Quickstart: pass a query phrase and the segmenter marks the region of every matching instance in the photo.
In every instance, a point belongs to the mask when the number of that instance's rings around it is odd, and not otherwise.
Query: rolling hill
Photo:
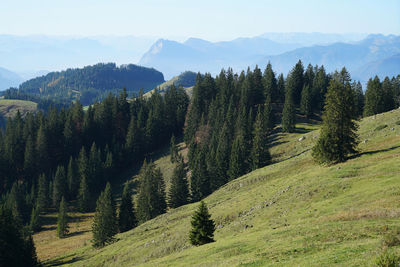
[[[164,82],[163,74],[155,69],[138,66],[134,64],[117,66],[113,63],[104,64],[100,63],[95,65],[82,68],[73,69],[69,69],[59,72],[51,72],[46,75],[29,80],[23,83],[19,87],[19,93],[28,94],[37,97],[67,102],[79,99],[83,105],[91,104],[96,100],[100,100],[110,93],[119,93],[124,87],[130,93],[138,93],[140,89],[147,91]]]
[[[175,77],[157,86],[157,90],[162,94],[166,90],[173,84],[178,87],[181,86],[185,88],[189,96],[191,96],[192,89],[195,84],[197,74],[193,72],[189,71],[186,71]],[[149,97],[154,93],[155,89],[153,89],[145,94],[144,96]]]
[[[399,163],[400,149],[400,109],[365,118],[360,122],[359,133],[361,142],[359,146],[360,153],[346,162],[330,166],[320,166],[313,161],[310,151],[319,133],[317,125],[305,123],[297,125],[299,133],[285,134],[278,131],[273,136],[274,141],[270,148],[274,163],[245,175],[230,182],[209,196],[205,200],[216,223],[215,242],[198,247],[191,246],[188,241],[188,232],[190,228],[190,218],[199,203],[189,204],[170,211],[149,221],[130,231],[117,235],[117,242],[100,249],[95,249],[88,245],[46,261],[46,265],[99,266],[261,266],[286,266],[290,265],[309,266],[368,266],[382,251],[382,241],[385,235],[399,230],[400,212],[398,205],[400,198],[400,167]],[[400,246],[389,246],[388,250],[400,255]]]

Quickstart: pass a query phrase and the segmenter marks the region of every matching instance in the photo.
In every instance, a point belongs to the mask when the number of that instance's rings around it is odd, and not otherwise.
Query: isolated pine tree
[[[36,232],[40,230],[41,228],[40,210],[39,208],[35,207],[33,207],[30,219],[30,227],[31,231]]]
[[[174,169],[173,174],[171,180],[171,185],[168,194],[168,206],[171,208],[176,208],[183,205],[187,204],[189,196],[188,183],[186,178],[186,174],[185,167],[183,160],[181,159],[178,163],[176,167]]]
[[[102,247],[107,244],[114,240],[114,236],[117,232],[118,228],[114,202],[112,196],[111,187],[108,182],[104,191],[100,195],[96,203],[96,211],[94,217],[92,228],[93,238],[92,242],[94,247]]]
[[[60,238],[65,238],[68,233],[68,219],[67,208],[67,204],[64,197],[62,197],[60,204],[58,213],[57,226],[57,236]]]
[[[357,116],[354,103],[354,96],[349,83],[350,79],[349,75],[344,68],[339,75],[338,73],[331,82],[328,88],[323,116],[323,123],[317,144],[314,146],[312,154],[315,160],[321,163],[332,163],[345,161],[348,155],[357,152],[356,147],[358,143],[356,129],[357,131],[357,126],[354,120]]]
[[[190,243],[197,246],[212,242],[214,242],[214,236],[215,226],[214,222],[211,218],[206,205],[202,200],[198,209],[194,214],[191,221],[192,228],[189,234]]]
[[[120,232],[124,232],[129,230],[133,228],[137,225],[137,221],[135,216],[134,209],[132,202],[132,196],[130,190],[129,184],[125,183],[122,196],[121,203],[119,210],[118,218],[119,230]]]

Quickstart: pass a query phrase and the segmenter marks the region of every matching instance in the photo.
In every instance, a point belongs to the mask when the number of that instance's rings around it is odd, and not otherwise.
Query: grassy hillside
[[[36,103],[29,101],[22,100],[18,100],[0,99],[0,114],[6,117],[14,117],[17,113],[18,109],[23,117],[27,113],[36,111],[37,107],[37,103]]]
[[[193,85],[194,87],[196,77],[196,73],[190,71],[186,71],[177,76],[176,76],[169,80],[157,86],[157,88],[161,94],[162,93],[166,91],[170,86],[174,84],[176,86],[183,86],[190,97],[192,95]],[[144,94],[145,97],[149,97],[154,93],[155,89],[154,89]]]
[[[337,265],[342,266],[368,266],[382,250],[382,235],[400,226],[400,109],[364,119],[360,125],[360,154],[344,163],[331,166],[318,166],[311,158],[311,149],[318,135],[318,131],[314,125],[301,124],[299,133],[289,135],[278,133],[272,141],[271,152],[276,163],[243,176],[229,183],[205,199],[217,227],[215,234],[216,242],[199,247],[189,245],[188,234],[190,227],[190,218],[198,203],[187,205],[171,211],[143,224],[131,231],[117,235],[118,242],[98,250],[86,246],[47,262],[49,264],[71,264],[75,266],[131,266],[135,265],[152,266],[266,266],[270,265],[323,266]],[[400,254],[400,247],[390,247],[390,251]]]

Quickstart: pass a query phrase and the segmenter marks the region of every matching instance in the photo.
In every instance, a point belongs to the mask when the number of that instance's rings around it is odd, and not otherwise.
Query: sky
[[[233,39],[237,37],[247,37],[256,36],[266,32],[312,32],[335,33],[367,33],[400,34],[400,0],[240,0],[105,0],[0,0],[0,34],[29,35],[33,34],[79,36],[112,35],[154,36],[179,40],[189,37],[203,38],[212,41],[217,41]]]

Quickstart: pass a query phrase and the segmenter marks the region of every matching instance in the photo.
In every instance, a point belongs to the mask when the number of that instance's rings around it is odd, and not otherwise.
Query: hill
[[[366,118],[361,121],[359,131],[361,143],[359,147],[360,153],[346,162],[331,166],[319,166],[313,161],[310,150],[314,144],[318,135],[318,126],[305,123],[298,125],[298,133],[288,134],[276,132],[271,144],[270,150],[275,163],[252,172],[230,182],[209,196],[205,200],[217,225],[215,236],[216,242],[198,247],[190,246],[188,240],[188,232],[190,228],[190,218],[199,203],[190,204],[170,211],[147,222],[128,232],[117,235],[118,241],[101,249],[94,249],[89,245],[46,262],[50,265],[69,264],[76,266],[130,266],[134,265],[153,266],[266,266],[270,265],[329,266],[333,265],[350,266],[367,266],[381,251],[383,235],[396,230],[400,222],[400,213],[398,205],[400,198],[400,166],[398,162],[400,154],[400,109],[393,111]],[[389,251],[400,254],[400,247],[389,247]]]
[[[96,100],[101,100],[110,93],[118,93],[125,87],[129,93],[138,93],[140,89],[144,89],[145,92],[164,82],[163,74],[155,69],[138,66],[134,64],[117,66],[113,63],[104,64],[100,63],[95,65],[82,68],[73,69],[69,69],[59,72],[51,72],[46,75],[29,80],[21,84],[18,89],[20,93],[32,95],[36,97],[47,98],[64,101],[68,103],[78,98],[83,105],[91,104]]]
[[[364,80],[368,78],[369,77],[373,77],[376,75],[382,79],[386,76],[392,77],[400,74],[400,54],[397,54],[381,60],[374,61],[366,64],[354,72],[355,76],[359,77],[363,77]]]
[[[5,117],[14,117],[17,113],[18,110],[20,112],[22,116],[24,116],[29,112],[35,112],[37,108],[37,103],[35,103],[31,101],[20,100],[8,99],[0,99],[0,115],[4,116]]]
[[[19,85],[23,80],[19,75],[6,69],[0,67],[0,91],[6,90],[7,89],[11,87],[15,87]]]
[[[186,91],[190,97],[191,93],[191,88],[195,85],[196,77],[197,74],[193,72],[189,71],[186,71],[175,77],[157,86],[157,90],[161,93],[165,92],[171,85],[175,85],[177,87],[181,86],[187,89]],[[153,89],[145,94],[145,96],[151,96],[155,89]]]

